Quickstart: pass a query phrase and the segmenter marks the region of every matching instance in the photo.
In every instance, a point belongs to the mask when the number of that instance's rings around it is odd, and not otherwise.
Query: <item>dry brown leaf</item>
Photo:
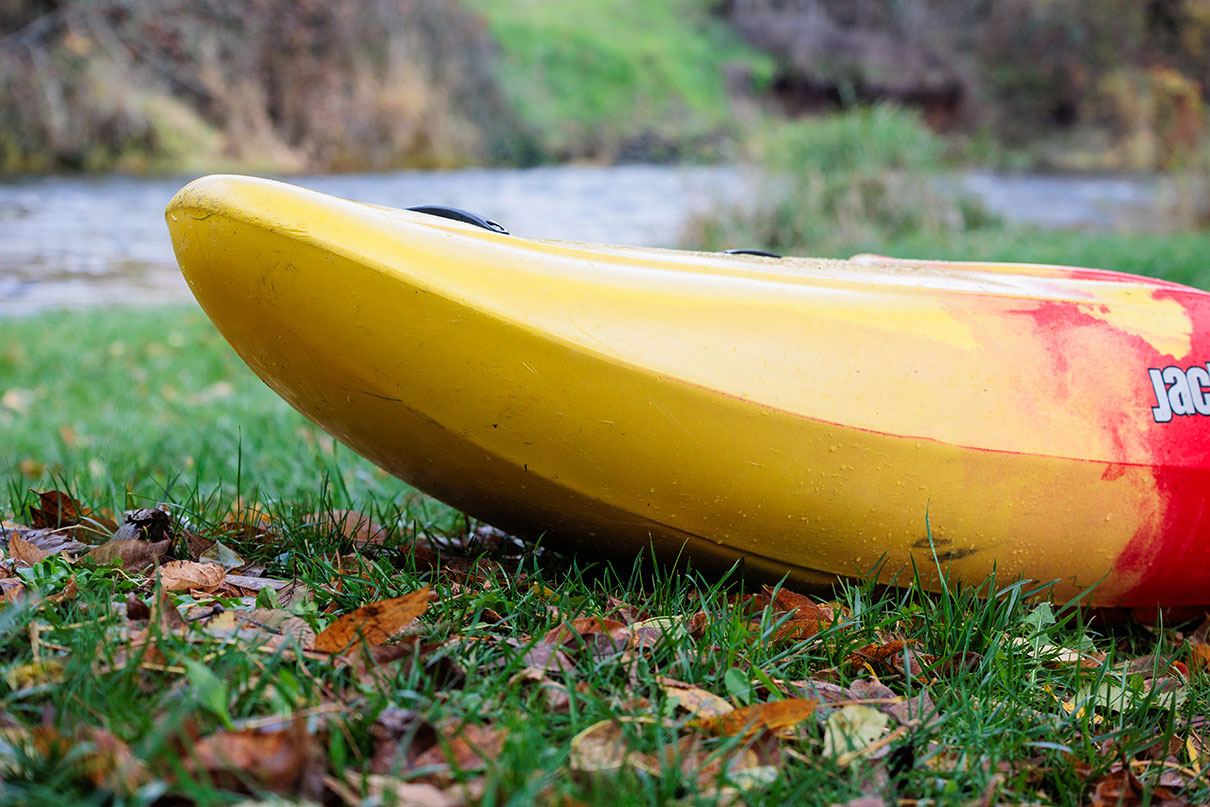
[[[647,612],[635,606],[612,595],[608,595],[606,613],[611,617],[628,624],[647,620],[650,616]]]
[[[623,725],[619,720],[606,719],[594,724],[576,734],[571,741],[568,765],[573,771],[590,773],[615,771],[623,767],[631,753],[625,740]]]
[[[429,587],[425,586],[407,595],[365,605],[338,618],[326,627],[315,639],[314,647],[319,652],[342,653],[356,643],[363,640],[371,646],[384,643],[413,622],[427,609],[429,600]]]
[[[173,601],[171,596],[167,591],[161,590],[152,600],[149,611],[149,619],[151,624],[158,625],[161,630],[167,632],[175,632],[185,630],[187,625]]]
[[[83,506],[68,494],[57,490],[42,492],[33,491],[39,498],[39,505],[29,507],[30,524],[38,529],[57,529],[78,524],[82,516],[87,512]]]
[[[689,618],[686,626],[688,633],[691,638],[699,640],[704,638],[710,623],[710,616],[705,612],[698,611]]]
[[[80,759],[79,766],[95,787],[122,794],[131,794],[148,781],[147,771],[124,742],[106,730],[94,727],[83,730],[81,739],[92,746]]]
[[[56,603],[56,604],[75,599],[79,595],[79,590],[75,575],[72,575],[62,590],[57,594],[45,598],[45,602]]]
[[[216,563],[199,563],[191,561],[171,561],[160,566],[160,584],[165,591],[182,591],[196,589],[211,591],[221,586],[226,575],[225,569]]]
[[[228,574],[224,580],[227,584],[247,592],[258,592],[266,588],[270,588],[277,592],[291,585],[290,581],[244,575]]]
[[[13,560],[20,564],[32,566],[49,557],[52,553],[38,547],[20,535],[12,534],[9,540],[9,553]]]
[[[63,532],[42,529],[36,530],[6,522],[0,529],[0,537],[7,538],[10,542],[14,536],[18,536],[35,547],[51,555],[64,552],[71,556],[86,552],[93,547]]]
[[[371,773],[382,774],[410,769],[415,756],[436,744],[438,736],[436,729],[414,711],[397,707],[388,706],[378,714],[369,730],[374,743],[374,750],[370,765]]]
[[[718,717],[733,711],[734,707],[726,700],[705,690],[695,687],[680,687],[665,685],[663,689],[667,697],[676,701],[677,705],[692,715],[702,719]]]
[[[623,651],[629,643],[632,633],[629,627],[618,621],[596,617],[586,617],[566,622],[549,631],[543,638],[541,643],[555,647],[577,647],[582,643],[595,658],[613,655]]]
[[[367,516],[355,510],[329,510],[308,514],[304,519],[306,523],[321,532],[338,535],[360,546],[383,543],[388,537],[387,531]]]
[[[1187,643],[1190,651],[1190,667],[1192,671],[1204,673],[1210,673],[1210,644],[1196,638],[1190,638]]]
[[[157,507],[125,512],[123,516],[123,523],[113,535],[113,541],[139,539],[154,543],[171,538],[172,518],[166,510]]]
[[[250,779],[260,788],[279,793],[316,798],[322,787],[323,764],[319,764],[320,750],[315,739],[306,729],[306,719],[298,718],[285,730],[263,732],[249,729],[219,732],[200,739],[184,751],[185,767],[192,772],[209,774],[220,787],[244,790]]]
[[[521,666],[551,672],[566,673],[573,669],[574,665],[565,653],[557,647],[544,643],[539,643],[531,647],[528,647],[522,655],[519,661]]]
[[[0,603],[5,604],[16,602],[22,598],[25,594],[25,588],[22,582],[15,578],[0,579]]]
[[[140,571],[158,562],[168,554],[171,542],[167,539],[154,543],[138,539],[137,538],[113,540],[98,546],[84,556],[91,563],[102,565],[118,560],[122,562],[124,571]]]
[[[913,677],[920,677],[925,671],[925,667],[933,665],[936,661],[936,657],[913,650],[914,640],[894,640],[878,645],[868,645],[852,653],[847,659],[850,665],[858,668],[867,664],[880,666],[885,669],[900,673],[906,673]]]
[[[441,731],[442,736],[438,743],[418,755],[413,763],[416,768],[440,767],[461,771],[479,768],[500,755],[507,734],[505,730],[469,724]]]
[[[1092,807],[1137,807],[1145,803],[1161,807],[1188,807],[1188,802],[1178,796],[1167,787],[1146,788],[1127,766],[1118,765],[1117,770],[1113,770],[1096,781],[1091,802]]]
[[[482,780],[478,779],[452,785],[444,789],[428,783],[402,781],[399,777],[376,774],[372,774],[363,778],[357,774],[355,782],[364,782],[366,803],[397,805],[401,807],[460,807],[481,801],[485,792]]]
[[[812,699],[790,698],[785,700],[768,702],[734,710],[719,716],[692,721],[691,725],[717,735],[750,737],[764,731],[779,733],[787,732],[812,715],[818,706],[818,701]]]
[[[811,638],[820,631],[832,625],[834,618],[834,609],[830,606],[819,603],[805,596],[784,588],[775,591],[772,587],[764,586],[762,599],[768,603],[774,614],[780,617],[788,615],[787,619],[776,629],[775,638],[784,641],[799,641]]]
[[[724,776],[727,782],[739,785],[739,789],[747,789],[760,783],[758,776],[763,773],[766,784],[779,773],[778,768],[762,766],[760,755],[753,747],[721,749],[715,743],[705,742],[701,736],[686,735],[678,738],[674,744],[665,747],[660,756],[632,755],[626,763],[657,777],[669,769],[679,769],[684,776],[694,781],[696,791],[703,796],[719,794],[720,775]]]
[[[571,692],[566,685],[555,681],[549,678],[544,670],[531,667],[526,667],[511,677],[509,681],[510,686],[521,684],[526,684],[538,687],[543,696],[547,711],[554,713],[565,713],[570,710]]]

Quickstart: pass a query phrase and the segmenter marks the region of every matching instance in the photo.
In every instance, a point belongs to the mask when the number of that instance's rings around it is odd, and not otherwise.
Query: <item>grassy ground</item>
[[[713,156],[737,127],[725,84],[724,70],[729,64],[747,71],[757,83],[772,74],[772,60],[744,43],[737,33],[710,13],[710,4],[699,0],[674,0],[668,3],[583,1],[572,8],[561,4],[500,2],[496,0],[470,0],[469,6],[484,14],[501,51],[500,81],[518,114],[551,158],[581,157],[630,160]]]
[[[69,531],[83,542],[48,558],[29,548],[62,549],[62,535],[8,529],[0,623],[0,797],[7,803],[225,804],[271,793],[329,804],[726,804],[845,803],[866,796],[887,804],[1082,804],[1201,803],[1210,799],[1210,669],[1205,627],[1106,623],[1079,611],[1054,611],[1011,580],[939,595],[842,585],[825,603],[690,574],[640,573],[526,548],[412,491],[329,441],[260,385],[195,309],[55,315],[0,323],[0,470],[7,495],[0,516],[38,527],[31,488],[70,490],[92,513]],[[1034,233],[869,245],[919,254],[992,256],[1031,244],[1029,257],[1105,256],[1183,279],[1206,279],[1198,256],[1204,237],[1106,239]],[[155,530],[133,519],[137,539],[116,548],[106,519],[166,501],[171,518]],[[364,512],[377,524],[359,533],[342,513]],[[335,638],[354,619],[366,645]],[[149,552],[162,562],[159,578],[136,562]]]

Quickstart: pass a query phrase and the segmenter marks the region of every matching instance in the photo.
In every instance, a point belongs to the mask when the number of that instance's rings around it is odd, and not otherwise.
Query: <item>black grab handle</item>
[[[725,250],[725,254],[740,255],[752,255],[779,259],[785,256],[764,250],[740,248],[738,249],[731,249]]]
[[[423,205],[407,208],[409,211],[432,215],[474,225],[490,231],[505,235],[509,234],[507,230],[496,222],[460,208],[438,205]]]

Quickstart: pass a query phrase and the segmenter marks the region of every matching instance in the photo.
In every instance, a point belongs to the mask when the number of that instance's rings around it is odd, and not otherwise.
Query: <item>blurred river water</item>
[[[49,309],[190,301],[191,297],[176,266],[163,215],[164,205],[191,177],[153,178],[105,177],[38,177],[0,183],[0,316],[27,314]],[[465,208],[496,220],[517,236],[650,246],[676,247],[690,218],[716,208],[751,202],[756,190],[753,177],[732,166],[597,166],[569,165],[521,169],[478,169],[461,171],[291,177],[290,182],[334,195],[394,207],[437,203]],[[1155,179],[1058,177],[973,173],[957,178],[958,187],[982,199],[987,209],[1008,221],[1064,228],[1109,229],[1156,207],[1160,189]]]

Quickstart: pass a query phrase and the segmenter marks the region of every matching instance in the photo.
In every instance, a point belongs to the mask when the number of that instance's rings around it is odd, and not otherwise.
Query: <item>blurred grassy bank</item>
[[[942,177],[957,166],[950,144],[927,127],[917,112],[880,104],[823,118],[786,122],[763,131],[748,145],[761,177],[754,202],[723,208],[693,221],[684,237],[687,246],[715,250],[740,246],[770,249],[784,254],[844,257],[866,252],[909,258],[1047,263],[1095,267],[1154,276],[1210,289],[1210,235],[1201,228],[1210,205],[1204,194],[1193,191],[1170,214],[1165,232],[1080,232],[1011,225],[997,219],[973,199],[946,187]]]
[[[558,3],[513,3],[496,0],[468,0],[470,7],[483,14],[500,49],[501,80],[507,99],[538,141],[544,158],[558,160],[581,158],[617,161],[717,158],[724,155],[741,130],[743,94],[767,86],[774,68],[773,59],[742,40],[736,31],[712,12],[716,4],[707,0],[621,0],[585,0],[572,6]]]
[[[0,173],[83,171],[173,172],[236,168],[271,171],[370,171],[585,159],[608,161],[718,158],[741,128],[732,97],[770,75],[773,64],[700,0],[520,4],[490,0],[380,0],[339,9],[331,4],[274,0],[248,5],[212,0],[200,3],[27,0],[0,11]]]
[[[648,161],[732,158],[746,137],[780,122],[888,101],[916,109],[933,129],[961,147],[967,162],[1055,170],[1183,171],[1206,166],[1210,148],[1205,79],[1210,61],[1210,12],[1201,0],[1070,2],[1015,0],[851,3],[844,0],[625,0],[564,3],[511,0],[378,0],[341,7],[312,0],[264,0],[250,5],[223,0],[21,0],[0,7],[0,173],[118,170],[136,172],[193,171],[232,167],[280,172],[369,171],[571,160]]]

